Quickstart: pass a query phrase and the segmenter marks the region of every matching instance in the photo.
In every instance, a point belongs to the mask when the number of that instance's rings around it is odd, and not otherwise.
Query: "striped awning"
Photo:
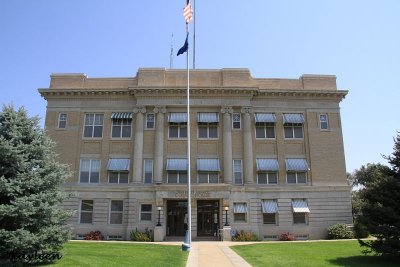
[[[220,167],[219,160],[217,159],[197,159],[197,170],[200,171],[220,171]]]
[[[130,163],[130,159],[112,158],[114,159],[109,159],[107,166],[107,170],[110,171],[129,171]]]
[[[247,213],[247,203],[234,203],[233,210],[234,213]]]
[[[168,116],[168,122],[177,123],[187,123],[187,113],[169,113]]]
[[[198,113],[198,122],[207,123],[214,123],[219,122],[219,114],[217,113]]]
[[[120,112],[116,113],[112,113],[111,118],[112,119],[132,119],[132,112]]]
[[[303,124],[305,120],[303,114],[299,113],[286,113],[288,114],[283,114],[283,120],[284,124],[289,123]]]
[[[310,211],[308,205],[306,201],[302,199],[294,199],[292,200],[292,204],[293,212],[296,213],[309,213]]]
[[[296,159],[290,158],[292,159],[287,159],[285,160],[286,164],[286,170],[289,171],[308,171],[309,169],[306,159]]]
[[[279,169],[278,159],[274,159],[268,158],[270,159],[263,158],[265,159],[256,159],[257,171],[278,171]]]
[[[188,160],[186,159],[167,159],[166,170],[169,171],[187,171],[188,167]]]
[[[255,113],[255,122],[258,123],[276,123],[276,117],[274,113]]]
[[[262,203],[262,212],[265,213],[278,213],[278,208],[277,201],[275,200],[262,200],[261,205]]]

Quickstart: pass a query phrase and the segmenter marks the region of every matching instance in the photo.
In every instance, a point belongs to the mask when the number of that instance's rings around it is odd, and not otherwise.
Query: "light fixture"
[[[156,226],[161,226],[160,217],[160,215],[162,208],[163,207],[159,206],[157,207],[158,213],[158,222]]]
[[[225,225],[223,226],[229,226],[228,220],[228,216],[229,206],[225,206],[224,208],[225,212],[225,218],[226,216],[225,221]]]

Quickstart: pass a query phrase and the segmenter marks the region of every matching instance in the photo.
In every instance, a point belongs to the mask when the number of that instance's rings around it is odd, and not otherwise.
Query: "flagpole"
[[[187,146],[188,168],[188,239],[189,249],[190,249],[192,237],[191,208],[191,160],[190,154],[191,156],[190,141],[190,108],[190,90],[189,69],[189,49],[188,47],[186,55],[187,79],[187,141]],[[187,22],[186,27],[187,39],[189,36],[189,25]]]
[[[194,15],[193,22],[193,69],[197,68],[195,66],[195,58],[196,44],[195,40],[196,30],[196,6],[195,2],[197,1],[193,0],[193,17]]]

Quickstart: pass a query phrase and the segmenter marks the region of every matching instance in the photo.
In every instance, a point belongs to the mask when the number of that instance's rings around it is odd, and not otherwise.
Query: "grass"
[[[266,243],[250,245],[236,246],[230,247],[250,264],[255,267],[260,266],[276,267],[279,266],[293,266],[300,267],[305,266],[309,267],[318,266],[338,266],[361,267],[378,266],[382,267],[393,266],[400,266],[400,259],[396,259],[370,255],[364,255],[360,246],[356,240],[351,241],[313,242],[298,242],[272,243]]]
[[[63,250],[63,258],[57,262],[46,266],[100,266],[153,266],[151,267],[160,266],[185,266],[187,261],[188,253],[186,252],[181,252],[181,246],[148,244],[142,244],[102,242],[92,242],[70,242],[66,244]]]

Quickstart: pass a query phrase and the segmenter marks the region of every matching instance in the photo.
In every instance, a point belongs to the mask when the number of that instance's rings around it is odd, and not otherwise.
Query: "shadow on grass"
[[[368,266],[375,267],[377,266],[382,267],[389,267],[400,266],[400,258],[389,257],[381,256],[353,256],[349,257],[337,258],[333,260],[328,260],[330,263],[338,266],[359,267],[370,267]]]

